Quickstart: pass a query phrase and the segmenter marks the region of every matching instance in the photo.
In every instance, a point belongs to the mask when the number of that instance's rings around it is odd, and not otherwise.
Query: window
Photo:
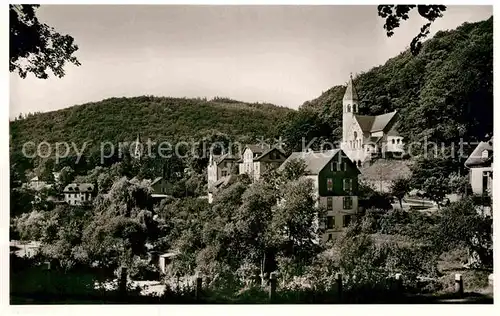
[[[329,191],[333,191],[333,180],[332,178],[328,178],[327,181],[327,190]]]
[[[343,209],[348,210],[352,209],[352,203],[353,205],[352,198],[351,196],[347,196],[343,198]]]
[[[327,210],[333,210],[333,201],[332,197],[327,197]]]
[[[392,139],[392,144],[395,144],[395,139]]]
[[[335,218],[332,216],[327,216],[327,224],[326,222],[327,229],[333,229],[335,225]]]
[[[351,215],[344,215],[343,218],[343,227],[348,227],[351,222]]]
[[[347,163],[345,162],[343,162],[343,171],[347,171]]]
[[[328,234],[328,240],[326,241],[331,241],[332,239],[332,234]]]
[[[343,179],[343,190],[347,192],[350,192],[352,189],[352,179],[348,178],[347,179]]]
[[[347,112],[351,112],[351,109],[350,105],[347,105]]]
[[[402,140],[398,139],[397,140],[397,144],[400,144],[400,141]]]
[[[489,172],[487,171],[483,171],[483,175],[482,180],[483,180],[482,182],[483,194],[486,194],[488,191],[489,176]]]
[[[337,162],[331,162],[331,171],[334,172],[338,171],[339,167],[339,163]]]
[[[486,150],[485,149],[482,153],[482,158],[488,158],[488,151]]]

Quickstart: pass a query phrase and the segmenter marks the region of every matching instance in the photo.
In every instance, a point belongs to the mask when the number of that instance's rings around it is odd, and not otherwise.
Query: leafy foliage
[[[47,79],[48,75],[47,70],[51,70],[54,75],[58,77],[63,77],[65,73],[64,68],[67,61],[79,67],[80,63],[74,54],[78,49],[78,46],[74,44],[74,39],[68,35],[62,35],[49,26],[39,21],[36,15],[36,9],[40,5],[19,5],[9,4],[10,28],[10,45],[9,68],[10,72],[17,72],[21,78],[25,78],[29,72],[41,79]]]
[[[390,37],[394,34],[394,29],[400,26],[401,19],[406,21],[409,17],[408,13],[413,9],[417,8],[419,15],[429,21],[429,22],[422,26],[420,32],[411,42],[410,47],[413,54],[417,56],[422,46],[422,40],[426,38],[429,33],[431,24],[438,18],[442,17],[442,12],[446,11],[446,6],[442,5],[378,5],[378,12],[379,16],[385,19],[384,29],[387,31],[387,36]]]

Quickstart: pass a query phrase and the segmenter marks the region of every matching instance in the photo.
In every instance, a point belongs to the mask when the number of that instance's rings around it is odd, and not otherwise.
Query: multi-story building
[[[257,145],[247,145],[243,151],[242,158],[238,161],[239,165],[239,174],[247,173],[252,180],[257,180],[266,172],[272,169],[277,169],[286,159],[286,155],[284,151],[276,147],[268,147]]]
[[[329,151],[317,152],[310,151],[304,152],[295,152],[290,155],[280,168],[281,169],[285,167],[288,161],[295,160],[303,160],[306,166],[305,177],[312,180],[318,205],[323,207],[326,211],[326,215],[324,223],[325,233],[320,239],[324,242],[331,239],[339,232],[349,225],[358,213],[358,176],[360,172],[355,163],[350,160],[343,151],[339,149]]]
[[[207,179],[208,187],[208,200],[210,204],[213,199],[213,195],[218,188],[222,183],[226,183],[233,170],[236,171],[238,158],[235,156],[228,153],[219,156],[215,156],[212,154],[210,154],[209,163],[207,170],[208,175]]]
[[[94,185],[90,183],[71,183],[66,186],[63,191],[65,202],[71,205],[82,205],[91,202],[93,198],[94,194]]]

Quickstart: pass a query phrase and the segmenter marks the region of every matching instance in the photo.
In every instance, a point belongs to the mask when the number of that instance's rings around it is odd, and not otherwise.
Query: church
[[[386,157],[385,154],[391,154],[395,157],[401,157],[404,152],[403,143],[403,139],[397,131],[398,112],[397,111],[375,116],[359,115],[359,99],[351,74],[343,99],[343,123],[341,148],[351,160],[360,166],[376,157]]]

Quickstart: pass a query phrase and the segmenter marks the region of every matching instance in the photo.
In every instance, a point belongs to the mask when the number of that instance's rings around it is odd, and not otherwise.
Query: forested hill
[[[128,98],[112,98],[45,113],[38,113],[10,123],[10,129],[13,145],[17,147],[24,142],[31,141],[38,143],[42,141],[53,143],[60,141],[81,143],[85,141],[89,141],[95,144],[105,141],[116,143],[123,141],[134,141],[138,135],[145,140],[149,138],[154,141],[185,141],[198,140],[213,133],[223,133],[236,138],[243,138],[270,137],[274,135],[276,122],[292,110],[288,108],[259,103],[249,104],[225,98],[216,98],[210,101],[203,99],[194,99],[143,96]]]
[[[431,140],[447,142],[455,141],[462,136],[466,138],[482,138],[485,134],[493,132],[493,17],[488,20],[476,23],[466,23],[454,30],[438,32],[434,37],[424,43],[422,51],[415,57],[408,50],[389,60],[385,64],[358,75],[354,80],[361,101],[359,114],[374,115],[397,110],[401,113],[401,125],[400,131],[407,140],[420,140],[426,136]],[[330,125],[334,136],[338,138],[341,134],[342,102],[345,86],[334,86],[316,99],[304,103],[301,109],[311,109],[318,113],[322,120]]]

